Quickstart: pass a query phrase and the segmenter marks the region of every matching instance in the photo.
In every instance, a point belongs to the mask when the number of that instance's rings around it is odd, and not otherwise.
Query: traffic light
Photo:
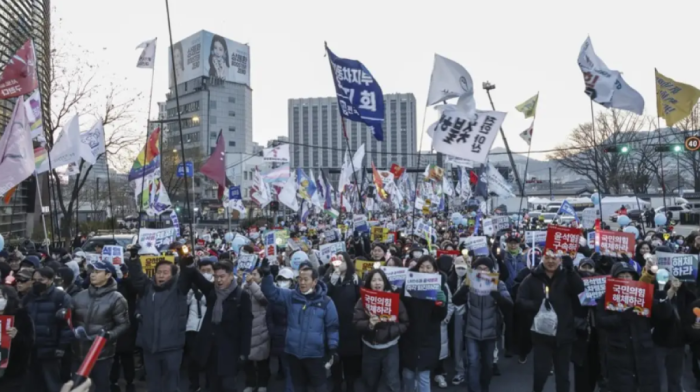
[[[625,145],[614,145],[610,146],[605,146],[602,150],[606,153],[619,154],[617,153],[625,154],[629,152],[630,150],[629,146]]]
[[[684,148],[683,145],[679,144],[672,144],[670,145],[660,145],[654,146],[654,151],[659,152],[673,152],[677,153],[682,152]]]
[[[179,206],[175,208],[176,210],[176,212],[180,212],[180,207]]]

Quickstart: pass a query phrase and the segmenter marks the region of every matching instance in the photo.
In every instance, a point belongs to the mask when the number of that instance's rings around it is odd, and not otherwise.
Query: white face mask
[[[5,298],[0,298],[0,311],[4,311],[4,310],[6,307],[7,303],[7,299]]]
[[[662,242],[657,240],[656,241],[652,241],[651,245],[653,246],[651,247],[657,247],[662,245]]]
[[[291,282],[287,280],[282,280],[277,282],[277,286],[281,288],[287,289],[291,286]]]
[[[202,276],[207,280],[210,282],[213,282],[214,278],[212,274],[210,273],[203,273]]]
[[[460,277],[462,277],[467,273],[468,267],[466,266],[455,266],[455,270],[456,274]]]
[[[314,288],[310,288],[308,291],[301,293],[304,295],[308,295],[314,292]]]

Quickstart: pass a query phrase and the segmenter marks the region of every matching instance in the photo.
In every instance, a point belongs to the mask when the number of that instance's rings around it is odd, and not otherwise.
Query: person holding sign
[[[20,299],[15,289],[9,286],[0,285],[0,373],[3,372],[2,364],[6,362],[7,366],[0,378],[0,391],[7,392],[18,392],[23,390],[23,380],[26,375],[29,363],[30,355],[34,342],[34,325],[26,309],[20,308]],[[6,330],[7,322],[11,318],[12,327]],[[9,338],[10,342],[1,341],[5,338]]]
[[[505,283],[498,281],[494,284],[490,282],[491,291],[485,295],[479,292],[475,292],[471,289],[469,280],[465,280],[464,284],[458,289],[453,298],[453,303],[458,306],[465,305],[466,313],[466,327],[464,333],[467,344],[468,381],[469,391],[488,391],[492,376],[492,369],[493,355],[500,326],[503,322],[501,315],[512,311],[513,303]],[[470,275],[477,277],[481,274],[488,276],[494,272],[494,261],[488,257],[480,257],[472,263],[472,270],[477,273]]]
[[[386,301],[397,301],[399,310],[398,321],[389,321],[382,319],[368,310],[362,300],[358,300],[354,308],[353,325],[362,335],[362,378],[367,392],[377,392],[380,388],[380,380],[383,376],[387,389],[392,392],[399,392],[401,388],[399,369],[399,347],[398,343],[401,336],[408,328],[409,320],[406,308],[400,300],[398,294],[393,294],[391,285],[384,271],[375,269],[366,273],[364,289],[385,293],[392,293],[394,297],[382,298],[382,303],[375,306],[391,309],[392,305]]]
[[[672,314],[671,308],[666,304],[667,293],[660,292],[659,297],[654,299],[651,311],[651,318],[637,315],[632,307],[622,312],[606,309],[606,301],[600,301],[596,308],[596,322],[597,328],[603,329],[607,336],[607,342],[604,346],[608,367],[607,371],[608,387],[610,391],[626,391],[657,392],[661,390],[660,375],[660,370],[654,350],[650,349],[654,346],[651,330],[653,325],[658,325],[661,320],[667,320]],[[624,261],[614,264],[608,282],[611,278],[635,281],[640,280],[637,271]],[[654,289],[650,284],[649,289]],[[647,268],[651,267],[647,262]]]

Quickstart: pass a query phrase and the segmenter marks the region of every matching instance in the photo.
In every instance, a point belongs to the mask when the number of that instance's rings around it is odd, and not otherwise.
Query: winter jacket
[[[266,313],[266,318],[268,330],[270,338],[271,354],[277,356],[285,355],[285,348],[286,336],[288,324],[287,309],[284,303],[272,303],[268,301],[268,307]]]
[[[119,336],[116,346],[116,354],[127,353],[132,353],[136,348],[136,341],[138,322],[136,318],[136,312],[137,292],[130,279],[120,279],[117,284],[117,289],[127,301],[129,320],[130,321],[128,330]]]
[[[213,345],[216,346],[217,363],[218,367],[217,372],[219,376],[237,373],[240,356],[248,357],[251,352],[251,335],[253,319],[251,299],[249,293],[237,286],[223,301],[222,306],[223,310],[221,322],[217,325],[212,322],[213,309],[217,299],[214,283],[208,281],[196,268],[184,268],[181,273],[190,277],[194,284],[202,292],[210,306],[208,306],[199,332],[195,342],[195,358],[203,369],[207,366]]]
[[[527,268],[527,262],[525,254],[520,253],[516,255],[512,255],[510,252],[506,252],[503,258],[505,267],[508,272],[508,278],[504,282],[508,290],[512,289],[517,276],[522,270]]]
[[[327,295],[327,288],[324,282],[318,281],[314,293],[307,295],[303,295],[298,288],[291,290],[279,288],[274,284],[272,276],[264,276],[261,286],[262,292],[269,302],[282,304],[286,307],[288,324],[285,348],[286,353],[301,359],[308,358],[324,358],[329,351],[337,351],[339,343],[339,327],[338,314],[334,303]]]
[[[185,329],[188,315],[187,296],[192,283],[190,274],[184,274],[180,272],[162,286],[157,286],[154,279],[149,279],[143,272],[141,263],[137,258],[126,262],[130,273],[129,277],[138,293],[140,298],[137,304],[139,323],[136,343],[145,351],[152,354],[165,352],[173,350],[182,350],[185,344]]]
[[[29,368],[29,363],[34,342],[35,333],[33,324],[26,309],[19,308],[14,315],[14,326],[17,330],[17,334],[11,343],[11,349],[12,355],[10,359],[3,375],[0,379],[0,391],[10,390],[10,386],[17,386],[21,384]],[[0,358],[7,358],[8,353],[4,352],[0,352]]]
[[[251,297],[253,322],[252,323],[251,344],[249,359],[253,361],[260,361],[268,359],[270,355],[270,338],[267,325],[266,316],[266,311],[268,302],[262,292],[259,285],[252,281],[250,284],[246,283],[244,289]]]
[[[206,297],[198,290],[190,290],[187,295],[188,316],[186,326],[186,332],[197,332],[201,329],[201,324],[207,309],[206,302]]]
[[[57,358],[57,350],[65,351],[69,349],[74,336],[66,320],[57,318],[57,312],[63,309],[72,309],[72,298],[64,292],[51,285],[47,291],[39,295],[30,290],[22,300],[22,307],[27,310],[30,317],[34,324],[35,340],[34,349],[38,358],[43,359],[50,359]]]
[[[439,360],[446,359],[449,355],[450,350],[449,339],[449,333],[448,328],[451,318],[455,311],[455,306],[452,300],[452,293],[448,285],[445,285],[446,301],[448,311],[440,326],[440,335],[441,339]]]
[[[440,306],[433,301],[409,297],[405,295],[404,289],[402,300],[406,308],[410,322],[407,330],[400,340],[400,356],[403,367],[412,370],[433,370],[437,365],[439,360],[441,347],[441,326],[448,313],[447,303]],[[442,291],[447,294],[448,290],[443,276]]]
[[[77,328],[83,326],[88,336],[96,336],[103,330],[109,333],[109,339],[99,355],[99,359],[112,358],[115,353],[117,340],[119,336],[128,331],[129,325],[128,308],[127,301],[117,290],[117,282],[112,278],[103,286],[98,288],[92,285],[87,289],[77,294],[73,301],[73,326]],[[92,340],[77,339],[72,342],[72,349],[75,359],[81,360],[85,358],[92,344]]]
[[[453,301],[455,305],[466,305],[465,314],[466,321],[465,336],[466,338],[480,341],[492,339],[497,339],[502,321],[502,313],[512,310],[513,303],[505,283],[499,282],[497,291],[493,291],[490,295],[481,296],[471,292],[469,286],[463,285],[453,297]]]
[[[557,316],[557,323],[556,340],[559,345],[569,344],[574,342],[576,338],[574,316],[573,311],[575,302],[579,301],[578,294],[584,291],[584,286],[581,277],[570,267],[563,267],[556,271],[551,279],[547,276],[543,264],[539,264],[522,283],[519,288],[516,305],[519,309],[533,317],[538,313],[545,297],[545,287],[549,287],[549,300]],[[549,338],[549,337],[533,332],[533,343],[536,343],[538,339]]]
[[[406,308],[403,303],[399,300],[399,318],[397,322],[379,322],[375,324],[374,328],[370,328],[369,315],[365,312],[362,300],[361,299],[356,302],[354,309],[353,322],[354,327],[360,332],[363,343],[368,346],[377,349],[390,347],[396,344],[403,333],[405,333],[409,325],[409,320]]]
[[[359,280],[355,272],[354,265],[350,263],[343,277],[337,282],[334,285],[331,277],[333,269],[329,269],[324,278],[328,291],[327,296],[332,299],[338,313],[339,325],[339,343],[338,354],[341,356],[358,356],[362,354],[362,347],[360,341],[360,333],[352,324],[355,305],[360,298],[360,293]]]
[[[662,347],[671,348],[682,347],[690,341],[690,337],[687,333],[688,329],[695,322],[695,318],[691,304],[695,301],[696,297],[694,293],[688,288],[686,284],[682,284],[675,296],[671,299],[665,301],[668,308],[667,318],[655,317],[652,320],[653,329],[652,338],[655,344]],[[657,292],[655,296],[665,298],[667,290],[670,286],[670,282],[667,282],[662,292]]]

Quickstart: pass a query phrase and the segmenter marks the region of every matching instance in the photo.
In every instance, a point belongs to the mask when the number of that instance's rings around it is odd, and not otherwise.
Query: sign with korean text
[[[577,253],[579,245],[579,240],[581,233],[580,229],[552,225],[548,226],[545,251],[551,251],[557,254],[567,254],[573,256]]]
[[[407,276],[408,268],[404,267],[382,266],[379,268],[384,271],[388,279],[392,285],[398,288],[403,288]]]
[[[460,254],[462,253],[458,250],[448,250],[438,249],[436,252],[436,254],[437,258],[438,258],[444,255],[455,257],[462,255]]]
[[[599,249],[601,254],[620,257],[624,253],[631,257],[635,255],[635,233],[616,232],[601,230],[596,232],[596,249]]]
[[[591,231],[587,233],[587,246],[592,249],[595,248],[595,235],[596,235],[595,231]],[[597,248],[596,251],[598,251]]]
[[[471,292],[479,296],[484,296],[497,289],[499,278],[499,273],[491,273],[474,270],[469,270],[464,285],[469,286],[470,292]]]
[[[369,226],[367,222],[367,217],[363,215],[354,215],[353,220],[353,227],[355,231],[364,232],[369,232],[370,230]]]
[[[383,261],[373,261],[361,260],[357,259],[355,262],[356,272],[359,278],[363,278],[364,274],[369,271],[375,268],[374,266],[377,262],[381,267],[387,262]]]
[[[383,292],[371,290],[364,288],[360,288],[364,310],[372,316],[378,316],[381,322],[396,322],[398,321],[400,301],[398,293],[388,292]]]
[[[695,282],[697,277],[698,267],[698,255],[661,252],[657,251],[655,254],[658,260],[658,267],[666,269],[673,276],[682,281],[691,282]]]
[[[595,208],[587,208],[582,211],[581,225],[585,229],[593,229],[595,224],[595,220],[599,217],[598,210]]]
[[[525,244],[528,246],[532,246],[533,242],[537,246],[544,246],[546,243],[547,235],[547,231],[525,231]]]
[[[489,254],[487,239],[485,236],[472,236],[470,237],[460,237],[459,242],[460,245],[464,244],[464,245],[468,250],[472,250],[476,256],[485,256]]]
[[[142,270],[149,278],[154,276],[156,267],[157,264],[162,261],[166,261],[171,263],[175,263],[175,256],[140,256],[139,258],[141,262]]]
[[[605,309],[611,311],[623,312],[631,307],[636,314],[646,317],[651,317],[651,310],[653,301],[654,285],[632,280],[615,279],[610,277],[606,279],[605,296]]]
[[[371,241],[375,241],[384,242],[386,241],[386,237],[388,233],[388,229],[385,228],[380,226],[373,226],[371,229]]]
[[[582,306],[596,306],[596,302],[598,298],[600,298],[605,294],[607,277],[606,275],[597,276],[589,277],[582,278],[584,284],[585,290],[578,295],[580,302]]]
[[[408,271],[404,287],[406,297],[409,297],[428,300],[436,301],[438,292],[441,290],[441,274],[436,274],[412,272]]]
[[[438,122],[432,126],[432,148],[437,151],[448,155],[469,160],[478,163],[485,163],[490,149],[506,116],[505,112],[485,111],[476,111],[475,118],[468,112],[455,105],[444,105],[442,114]]]
[[[0,315],[0,378],[2,377],[9,364],[9,358],[12,339],[10,337],[8,332],[14,325],[14,316],[4,315]]]
[[[319,246],[319,257],[322,264],[326,264],[330,261],[331,257],[339,252],[346,252],[346,244],[343,242],[334,242],[332,243],[324,244]]]
[[[156,250],[165,245],[169,245],[177,240],[176,229],[172,227],[171,228],[155,229],[151,229],[141,228],[139,231],[139,242],[143,248],[152,248]]]
[[[101,259],[112,264],[117,265],[121,265],[124,259],[123,248],[118,245],[105,245],[102,252]]]
[[[238,256],[237,263],[237,267],[238,271],[242,271],[251,272],[255,267],[257,263],[258,259],[257,255],[248,253],[242,253]]]

